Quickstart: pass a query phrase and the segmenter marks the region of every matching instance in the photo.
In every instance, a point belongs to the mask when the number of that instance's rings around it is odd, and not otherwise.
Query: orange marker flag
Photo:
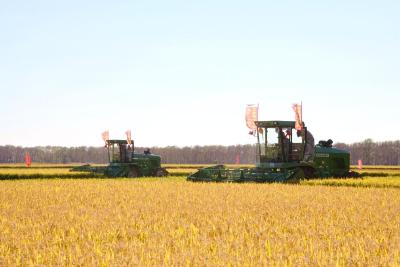
[[[109,131],[107,130],[108,131],[104,131],[102,134],[102,138],[106,145],[107,145],[107,140],[109,140]]]
[[[25,162],[27,167],[30,167],[31,165],[31,160],[29,152],[26,152],[25,157]]]
[[[246,118],[246,124],[249,129],[252,130],[252,131],[254,134],[257,128],[257,127],[254,122],[258,120],[258,105],[247,105],[246,110],[246,115],[245,120]]]
[[[127,137],[127,141],[129,145],[132,144],[131,134],[131,130],[127,130],[125,133]]]
[[[361,170],[362,170],[363,164],[361,159],[359,159],[358,162],[358,169]]]
[[[298,130],[302,130],[303,126],[302,119],[302,104],[293,104],[292,107],[295,113],[295,129]]]
[[[235,164],[240,164],[240,154],[237,154],[235,160]]]

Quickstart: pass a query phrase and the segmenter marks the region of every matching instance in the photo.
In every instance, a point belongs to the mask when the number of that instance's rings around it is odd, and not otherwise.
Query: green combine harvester
[[[295,130],[295,121],[256,121],[257,130],[256,133],[257,138],[256,153],[256,167],[247,169],[228,169],[223,165],[218,165],[200,169],[195,173],[187,177],[187,181],[202,182],[266,182],[297,183],[302,179],[336,177],[355,177],[359,174],[350,171],[350,156],[349,152],[332,147],[332,140],[324,141],[320,141],[315,147],[313,143],[313,139],[304,124],[301,131]]]
[[[150,150],[145,150],[144,153],[135,153],[133,143],[130,145],[127,140],[106,140],[106,146],[108,150],[108,154],[109,164],[106,166],[92,166],[88,164],[71,169],[71,171],[88,172],[103,174],[108,177],[130,177],[153,176],[159,177],[169,175],[166,169],[161,167],[161,157],[150,153]]]

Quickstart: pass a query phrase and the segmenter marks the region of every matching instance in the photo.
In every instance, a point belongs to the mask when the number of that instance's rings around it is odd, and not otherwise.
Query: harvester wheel
[[[305,174],[303,169],[301,168],[299,168],[294,170],[295,172],[292,177],[288,180],[287,179],[286,183],[296,184],[299,184],[301,179],[305,178]]]
[[[137,177],[139,176],[139,172],[137,168],[135,167],[131,167],[128,172],[128,176],[126,176],[132,178]]]
[[[305,178],[308,179],[315,178],[316,174],[315,176],[315,170],[313,168],[309,167],[304,167],[303,169]]]
[[[357,172],[351,171],[350,170],[345,178],[357,178],[361,179],[363,178],[361,174]]]
[[[161,168],[156,171],[156,175],[154,176],[160,177],[164,177],[168,175],[168,171],[164,168]]]

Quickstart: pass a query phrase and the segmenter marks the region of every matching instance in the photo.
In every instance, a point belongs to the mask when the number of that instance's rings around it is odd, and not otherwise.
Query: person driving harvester
[[[279,148],[279,158],[282,160],[287,159],[289,156],[290,139],[291,131],[290,129],[278,128],[279,127],[275,128],[275,131],[278,135],[279,143],[281,143],[283,148],[283,150],[282,152]]]

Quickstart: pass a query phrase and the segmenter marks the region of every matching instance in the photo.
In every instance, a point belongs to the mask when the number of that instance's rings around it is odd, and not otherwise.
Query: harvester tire
[[[128,177],[132,178],[139,177],[139,172],[137,168],[135,167],[131,167],[128,172],[127,178]]]
[[[168,175],[168,171],[164,168],[161,168],[157,170],[155,176],[158,177],[164,177]]]
[[[309,179],[314,178],[316,177],[315,172],[315,170],[313,168],[309,167],[304,167],[303,169],[302,167],[304,174],[305,177],[303,178]]]
[[[363,179],[362,175],[360,173],[352,171],[349,171],[346,177],[344,178],[353,178],[358,179],[356,178],[360,179]]]
[[[296,169],[294,174],[293,175],[290,179],[286,181],[286,183],[295,184],[299,184],[301,179],[304,179],[305,178],[305,174],[303,169],[301,168],[297,168],[299,169]]]

